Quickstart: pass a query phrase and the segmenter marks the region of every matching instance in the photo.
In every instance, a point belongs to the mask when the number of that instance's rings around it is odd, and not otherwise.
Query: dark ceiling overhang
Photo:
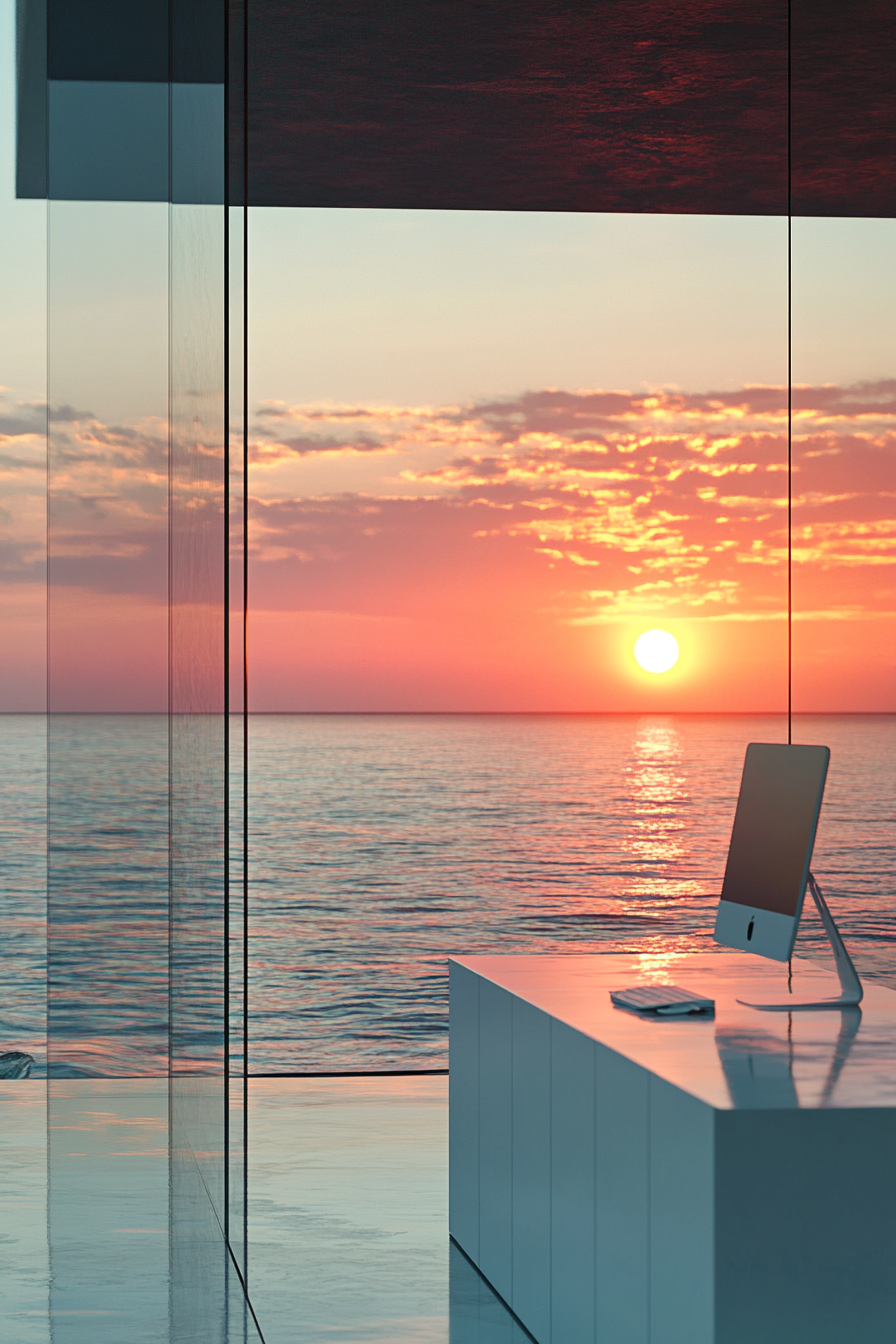
[[[249,192],[253,204],[461,209],[787,214],[789,193],[795,214],[888,216],[896,213],[896,4],[888,0],[706,0],[329,0],[325,3],[249,0]]]
[[[41,0],[20,0],[20,148],[39,156],[41,42],[47,55],[43,78],[53,83],[223,84],[226,18],[229,12],[230,199],[241,201],[243,174],[243,82],[248,69],[249,203],[280,206],[740,214],[896,216],[896,0],[648,0],[248,0],[248,19],[241,0],[49,0],[49,25],[41,37]],[[248,62],[243,65],[243,32],[248,32]]]

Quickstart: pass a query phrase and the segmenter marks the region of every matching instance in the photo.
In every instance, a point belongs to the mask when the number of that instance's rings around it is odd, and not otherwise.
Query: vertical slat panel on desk
[[[650,1283],[651,1344],[713,1344],[715,1331],[714,1259],[715,1255],[715,1109],[652,1074],[650,1078]]]
[[[544,1013],[516,996],[513,1001],[513,1161],[513,1265],[511,1306],[540,1344],[550,1344],[551,1274],[550,1236],[551,1198],[551,1019]]]
[[[555,1019],[551,1025],[552,1177],[551,1240],[552,1286],[551,1344],[577,1344],[595,1339],[595,1042]]]
[[[449,1040],[449,1231],[473,1260],[478,1262],[479,1246],[479,993],[480,977],[452,960],[449,967],[450,1005]]]
[[[479,1071],[480,1120],[479,1129],[480,1178],[479,1265],[483,1273],[506,1301],[510,1302],[512,1295],[512,998],[509,992],[483,978],[480,982],[479,1003],[479,1026],[480,1048]]]
[[[649,1073],[601,1044],[595,1042],[595,1339],[601,1344],[649,1344]]]

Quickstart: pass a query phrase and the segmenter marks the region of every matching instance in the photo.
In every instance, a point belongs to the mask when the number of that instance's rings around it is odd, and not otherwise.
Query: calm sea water
[[[679,953],[712,947],[711,934],[745,747],[750,740],[785,741],[786,723],[780,716],[299,715],[252,717],[250,728],[250,1067],[253,1071],[441,1067],[447,1064],[447,956],[482,951],[636,951],[671,964]],[[861,971],[896,985],[896,716],[805,716],[796,720],[794,740],[829,744],[832,762],[813,866]],[[0,784],[4,954],[0,966],[0,1048],[41,1048],[44,976],[44,722],[24,715],[0,720],[4,761]],[[151,802],[153,769],[164,788],[165,719],[109,717],[93,725],[115,741],[116,795],[130,777],[142,796],[90,912],[97,931],[133,915],[143,889],[156,915],[157,885],[147,873],[148,856],[164,852],[164,812]],[[122,1015],[122,1040],[141,975],[150,1001],[159,992],[164,940],[155,916],[120,955],[121,1005],[115,1007],[115,953],[108,952],[102,1012]],[[824,956],[826,944],[814,911],[807,907],[797,951]],[[148,1058],[150,1029],[142,1046],[135,1026],[122,1050],[123,1069],[139,1069],[141,1047]]]

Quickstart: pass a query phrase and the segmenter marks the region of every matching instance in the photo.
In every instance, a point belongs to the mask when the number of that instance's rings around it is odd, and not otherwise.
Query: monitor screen
[[[798,914],[805,890],[830,755],[828,747],[751,743],[747,749],[721,897],[722,901],[793,917]]]

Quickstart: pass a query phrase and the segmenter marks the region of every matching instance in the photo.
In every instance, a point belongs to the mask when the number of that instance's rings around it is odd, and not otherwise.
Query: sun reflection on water
[[[632,742],[632,758],[625,771],[628,781],[627,811],[630,821],[623,848],[634,862],[634,871],[630,873],[625,884],[624,896],[642,903],[648,900],[654,907],[662,908],[684,897],[701,894],[698,882],[675,878],[674,869],[686,855],[687,813],[690,795],[680,733],[671,718],[639,719]]]

